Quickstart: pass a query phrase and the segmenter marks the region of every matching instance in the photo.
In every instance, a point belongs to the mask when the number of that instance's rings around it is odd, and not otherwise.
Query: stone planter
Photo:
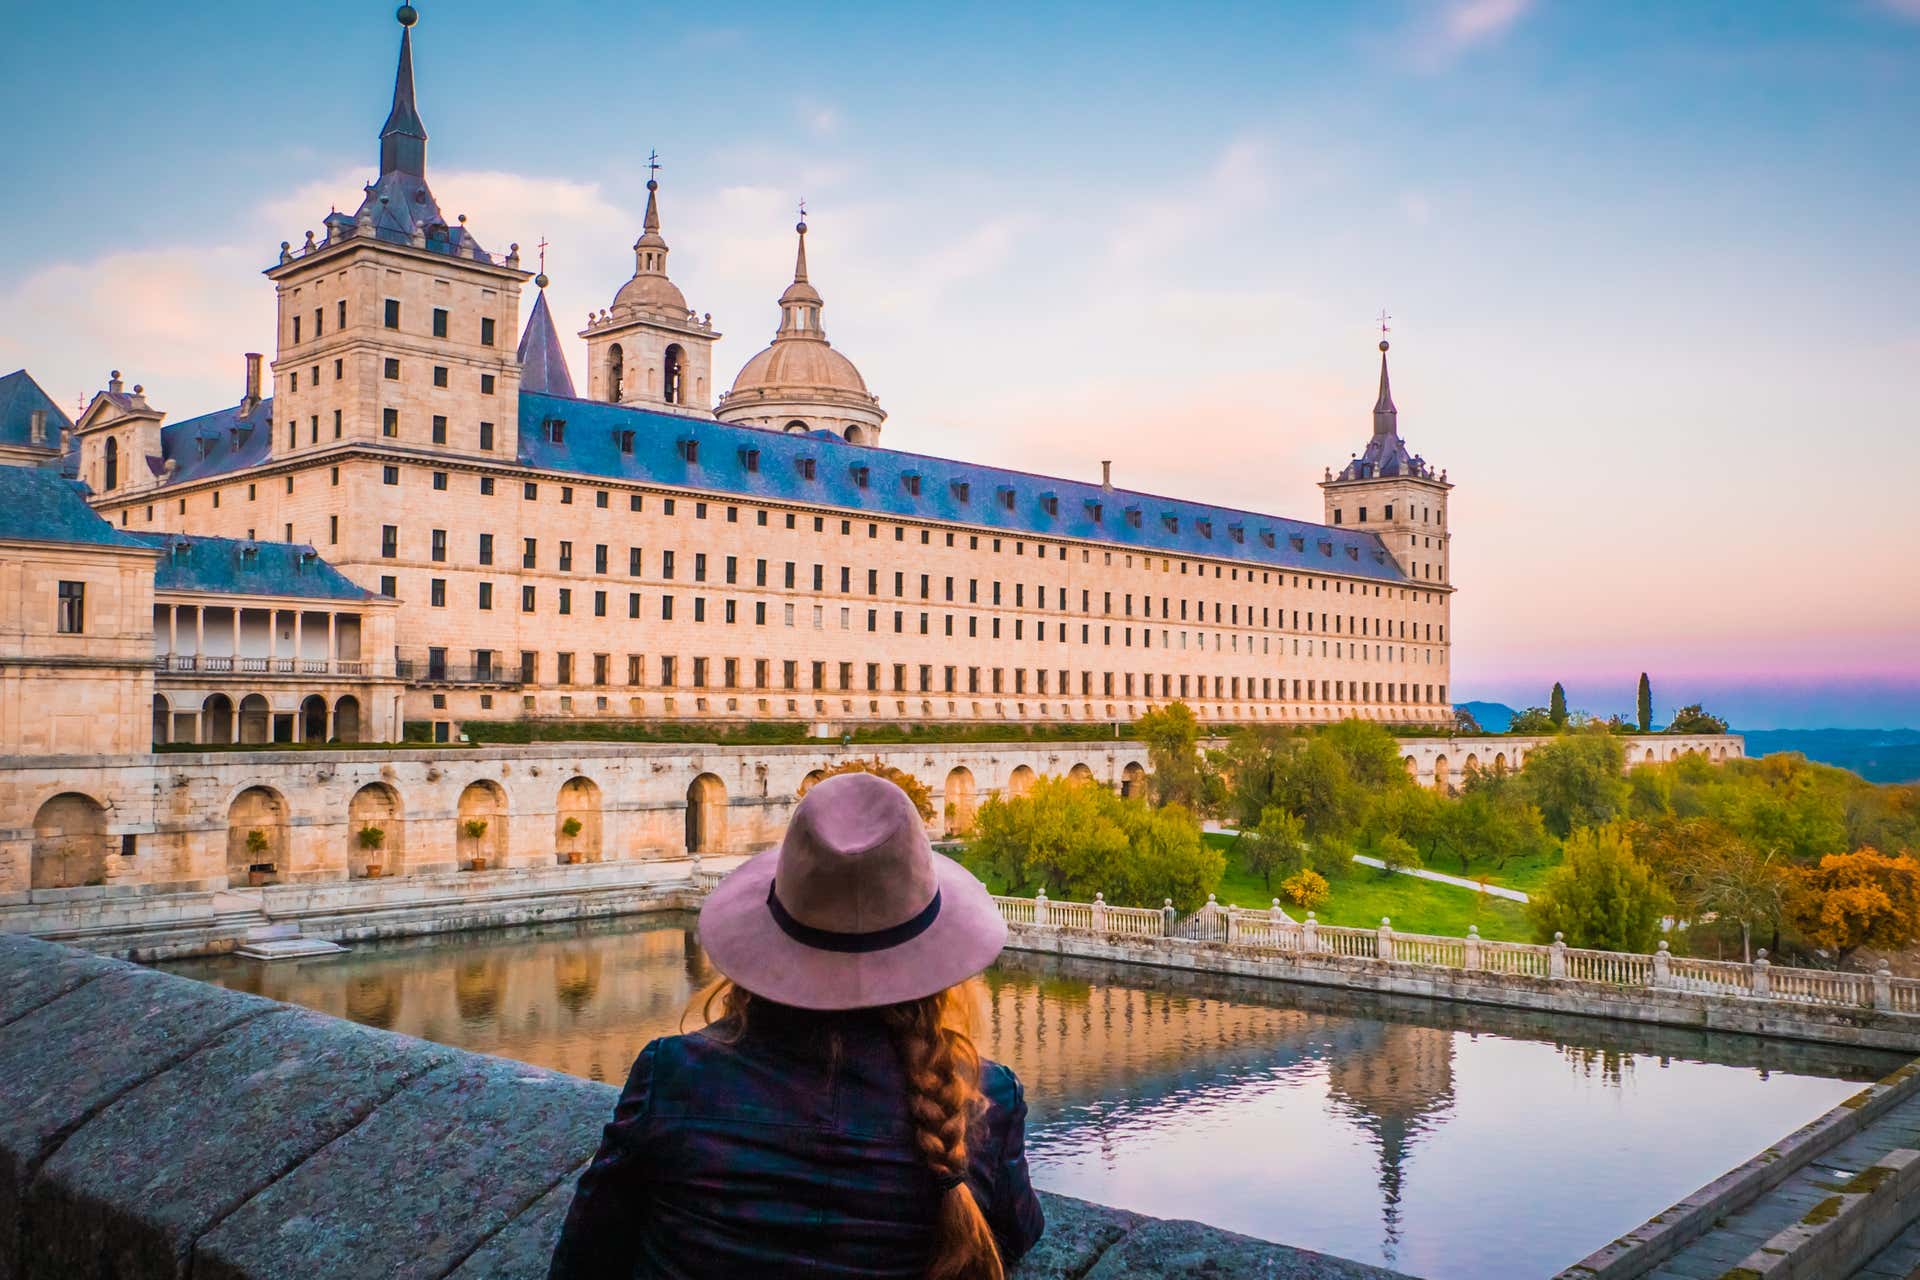
[[[382,864],[374,863],[368,863],[365,869],[365,874],[366,878],[379,878],[383,876],[384,872]]]
[[[574,851],[569,851],[565,856],[565,862],[569,865],[577,865],[584,863],[584,856],[580,852]]]
[[[259,887],[274,883],[275,870],[271,868],[264,869],[256,867],[248,870],[248,883],[250,887]]]
[[[482,857],[475,857],[469,860],[468,869],[472,871],[483,871],[487,869],[488,862],[486,858]]]

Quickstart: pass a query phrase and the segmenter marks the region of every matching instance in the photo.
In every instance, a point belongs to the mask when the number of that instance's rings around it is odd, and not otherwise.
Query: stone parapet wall
[[[414,1039],[33,939],[0,935],[0,1280],[275,1280],[288,1276],[504,1280],[542,1276],[579,1171],[593,1151],[618,1091],[610,1086]],[[1040,1246],[1013,1272],[1017,1280],[1102,1280],[1196,1274],[1312,1280],[1386,1280],[1395,1273],[1183,1222],[1165,1221],[1043,1193],[1049,1228]]]

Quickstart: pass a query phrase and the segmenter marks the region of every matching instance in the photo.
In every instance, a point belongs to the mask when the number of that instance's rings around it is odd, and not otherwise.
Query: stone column
[[[325,658],[328,664],[327,670],[331,673],[335,670],[334,663],[338,657],[337,638],[337,613],[329,609],[327,616],[327,642]]]
[[[1091,911],[1092,929],[1097,933],[1104,933],[1106,929],[1106,914],[1107,910],[1103,892],[1097,892]]]
[[[1378,958],[1383,961],[1392,961],[1394,957],[1393,932],[1390,923],[1390,918],[1383,916],[1378,931],[1378,941],[1377,950]]]
[[[1767,951],[1763,948],[1756,952],[1752,965],[1752,984],[1751,993],[1756,997],[1770,997],[1770,963],[1767,958]]]
[[[304,611],[297,606],[293,612],[294,629],[293,638],[294,665],[296,671],[301,670],[304,659],[303,637],[304,633]]]
[[[178,651],[177,629],[178,613],[179,606],[170,604],[167,608],[168,620],[168,665],[170,669],[173,665],[174,656]]]
[[[1035,910],[1034,917],[1036,926],[1046,927],[1050,924],[1048,905],[1048,899],[1043,886],[1037,892],[1035,899]]]
[[[1664,988],[1671,985],[1671,959],[1668,942],[1663,939],[1659,943],[1653,958],[1652,973],[1652,985],[1656,988]]]
[[[267,648],[268,671],[274,670],[277,657],[277,633],[278,609],[270,606],[266,611],[268,639]]]
[[[1549,977],[1553,979],[1565,979],[1567,975],[1566,953],[1567,947],[1564,941],[1564,933],[1556,931],[1554,940],[1549,949]]]
[[[1872,1005],[1875,1010],[1890,1011],[1893,1007],[1890,966],[1886,959],[1881,959],[1875,972],[1871,975],[1872,991]]]
[[[205,653],[205,605],[196,605],[194,609],[195,631],[195,669],[203,669]]]
[[[231,608],[233,669],[236,673],[239,669],[239,658],[241,651],[242,621],[242,609],[236,605]],[[236,741],[238,741],[237,726],[236,721]],[[236,718],[238,713],[236,703]]]
[[[1470,925],[1468,934],[1464,942],[1464,951],[1463,968],[1475,971],[1481,967],[1481,952],[1482,940],[1478,934],[1477,925]]]
[[[1302,950],[1308,953],[1317,953],[1319,949],[1317,936],[1318,926],[1315,912],[1309,911],[1302,927]]]

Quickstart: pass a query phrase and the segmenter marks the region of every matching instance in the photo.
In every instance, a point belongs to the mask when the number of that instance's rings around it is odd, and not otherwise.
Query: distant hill
[[[1502,703],[1481,701],[1471,701],[1456,704],[1456,709],[1468,712],[1485,731],[1497,733],[1506,732],[1517,713],[1516,709]]]
[[[1920,729],[1874,730],[1828,729],[1802,730],[1736,730],[1744,735],[1749,757],[1781,752],[1800,752],[1811,760],[1851,770],[1869,781],[1881,783],[1920,782]]]

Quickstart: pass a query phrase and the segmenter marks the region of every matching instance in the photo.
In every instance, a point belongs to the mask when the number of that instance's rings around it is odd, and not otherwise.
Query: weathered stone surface
[[[12,1280],[19,1257],[19,1213],[28,1181],[62,1141],[92,1115],[137,1084],[169,1068],[240,1022],[281,1006],[259,998],[126,966],[119,966],[0,1028],[0,1280]]]
[[[556,1073],[475,1054],[458,1054],[453,1064],[419,1077],[354,1128],[244,1205],[200,1240],[193,1255],[194,1280],[257,1280],[286,1275],[399,1280],[443,1276],[591,1156],[610,1108],[607,1088]]]
[[[1046,1224],[1044,1236],[1020,1262],[1013,1274],[1019,1280],[1075,1280],[1084,1275],[1109,1247],[1147,1220],[1134,1213],[1073,1198],[1041,1192]]]
[[[70,1137],[48,1161],[28,1191],[20,1275],[48,1280],[170,1280],[183,1275],[193,1240],[249,1199],[356,1124],[409,1081],[452,1060],[453,1051],[303,1010],[287,1009],[245,1022],[213,1044],[122,1096]]]
[[[447,1280],[504,1280],[508,1277],[544,1277],[582,1169],[568,1170],[559,1183],[472,1254]],[[607,1087],[607,1111],[610,1115],[618,1090]]]
[[[103,973],[127,967],[116,962],[78,952],[74,949],[19,934],[0,933],[0,969],[6,973],[6,981],[0,984],[0,1027],[9,1023]]]
[[[1389,1280],[1402,1274],[1366,1264],[1253,1239],[1191,1221],[1149,1220],[1114,1244],[1085,1275],[1083,1280],[1156,1280],[1171,1276],[1224,1280]]]

